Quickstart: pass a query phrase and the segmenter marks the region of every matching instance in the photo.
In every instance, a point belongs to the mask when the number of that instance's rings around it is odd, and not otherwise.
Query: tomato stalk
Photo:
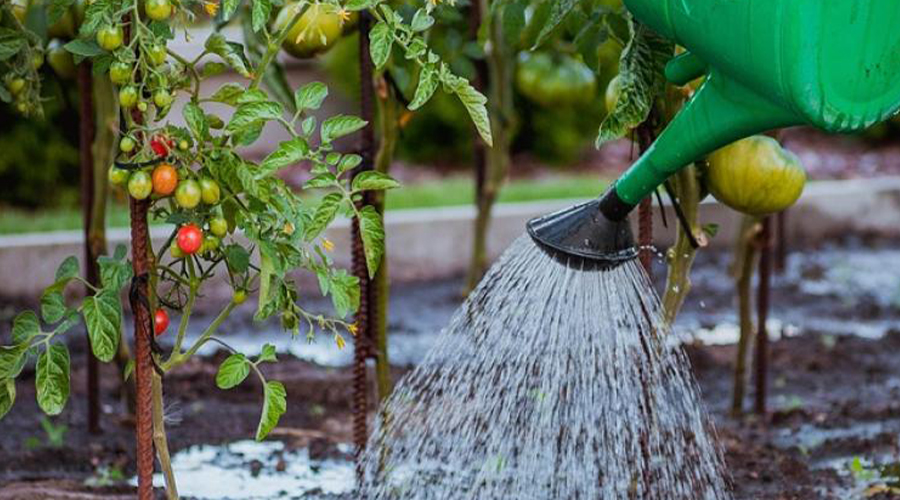
[[[732,269],[735,276],[738,299],[740,336],[738,342],[733,380],[733,395],[731,409],[732,417],[740,417],[743,413],[743,404],[746,392],[746,381],[748,356],[754,333],[751,303],[751,291],[752,279],[758,256],[758,237],[760,230],[760,225],[757,217],[747,215],[743,217],[735,252],[735,258]]]
[[[249,88],[250,90],[258,88],[265,74],[266,70],[280,50],[283,43],[291,29],[299,20],[302,14],[310,7],[306,6],[302,8],[298,8],[293,18],[286,24],[275,34],[274,39],[270,36],[268,38],[268,44],[254,75]]]

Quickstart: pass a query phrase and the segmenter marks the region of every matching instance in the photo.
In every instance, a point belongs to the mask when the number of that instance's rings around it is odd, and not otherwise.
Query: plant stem
[[[757,218],[750,216],[744,216],[738,239],[733,270],[735,274],[738,299],[740,333],[735,362],[733,395],[731,413],[733,417],[740,417],[743,412],[743,404],[746,392],[746,381],[748,353],[754,333],[751,305],[751,284],[757,256],[757,235],[760,229]]]
[[[173,353],[172,357],[162,365],[162,369],[166,372],[190,359],[217,331],[219,327],[231,313],[237,305],[231,300],[228,304],[210,324],[194,344],[190,347],[188,351],[183,354]]]
[[[681,224],[676,224],[676,242],[669,250],[667,255],[668,265],[666,286],[662,300],[664,311],[664,321],[671,328],[684,302],[692,287],[690,272],[698,250],[692,246],[690,238]],[[702,231],[698,226],[698,217],[701,189],[696,166],[692,165],[681,170],[670,179],[672,187],[695,239],[702,240]]]
[[[293,18],[286,24],[281,29],[275,36],[273,41],[271,37],[265,51],[253,75],[253,78],[248,89],[251,90],[258,88],[265,74],[267,68],[281,50],[282,44],[286,38],[289,31],[299,20],[308,7],[298,8],[297,9]]]
[[[160,464],[166,483],[166,498],[169,500],[177,500],[179,497],[174,472],[172,467],[165,428],[163,392],[162,380],[158,374],[154,372],[152,379],[153,413],[153,440]]]

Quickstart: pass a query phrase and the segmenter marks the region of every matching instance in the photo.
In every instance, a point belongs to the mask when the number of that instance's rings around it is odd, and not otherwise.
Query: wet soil
[[[752,382],[742,418],[730,415],[735,345],[694,341],[686,346],[707,404],[714,417],[737,499],[801,499],[900,498],[891,488],[899,479],[889,466],[900,459],[900,304],[894,298],[900,287],[900,268],[891,264],[900,257],[900,243],[849,242],[837,249],[806,249],[793,255],[784,276],[774,280],[768,403],[766,414],[754,415]],[[49,443],[34,397],[33,372],[26,371],[18,383],[17,403],[0,425],[0,500],[50,498],[124,498],[131,493],[109,471],[133,476],[133,425],[118,397],[118,376],[113,366],[102,367],[103,433],[95,436],[85,433],[84,344],[73,342],[72,396],[64,413],[51,422],[69,428],[62,443]],[[166,377],[167,423],[173,453],[199,443],[218,444],[250,439],[255,431],[261,404],[261,389],[255,379],[227,392],[214,387],[215,368],[225,355],[220,352],[197,358]],[[289,395],[288,410],[272,438],[284,441],[289,449],[308,448],[311,457],[350,459],[335,444],[351,442],[350,416],[351,370],[339,361],[330,366],[282,354],[279,363],[266,366],[267,375],[284,383]],[[698,260],[693,292],[678,328],[688,335],[733,324],[731,285],[725,272],[728,257],[709,253]],[[391,329],[411,338],[419,338],[443,325],[459,300],[459,281],[398,286],[392,302]],[[265,334],[246,319],[237,319],[232,327],[254,336]],[[875,278],[892,268],[898,288],[893,290]],[[408,355],[393,371],[400,377],[416,359]],[[312,493],[301,498],[334,498]],[[103,486],[99,487],[85,487],[85,479]],[[880,333],[860,336],[856,330]],[[850,266],[842,275],[839,266]]]

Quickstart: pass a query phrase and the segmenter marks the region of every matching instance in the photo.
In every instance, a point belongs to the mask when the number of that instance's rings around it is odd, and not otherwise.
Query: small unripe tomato
[[[40,52],[35,52],[32,57],[32,66],[34,70],[37,70],[44,65],[44,55]]]
[[[188,150],[189,146],[189,144],[187,140],[180,140],[178,144],[178,146],[180,150],[184,151]]]
[[[151,65],[156,66],[160,66],[165,63],[167,56],[166,47],[162,45],[154,43],[149,46],[146,51],[147,56]]]
[[[220,217],[213,217],[209,222],[209,227],[212,234],[220,238],[222,238],[226,236],[228,232],[228,226],[227,222],[224,218]]]
[[[138,110],[143,113],[144,112],[146,112],[148,108],[148,106],[146,102],[140,101],[137,105]]]
[[[165,21],[171,16],[173,8],[171,2],[168,0],[145,0],[144,9],[147,16],[151,19],[157,21]]]
[[[220,240],[216,236],[208,234],[204,236],[200,251],[201,254],[207,254],[215,251],[219,248]]]
[[[176,243],[180,250],[186,255],[193,255],[199,251],[203,243],[203,234],[201,229],[194,224],[187,224],[179,228],[176,237]]]
[[[51,67],[58,76],[64,79],[70,79],[75,77],[76,69],[72,54],[65,49],[59,41],[55,40],[49,44],[47,58]]]
[[[202,201],[206,204],[213,205],[219,202],[221,194],[219,185],[212,179],[204,177],[200,181],[200,185],[202,197]]]
[[[121,88],[119,92],[119,102],[121,107],[127,109],[131,109],[137,104],[138,100],[138,94],[137,90],[134,86],[128,85]]]
[[[178,184],[178,175],[176,170],[170,163],[162,163],[155,168],[152,174],[153,192],[160,196],[169,196],[175,191]]]
[[[130,195],[137,200],[143,200],[150,196],[152,189],[152,183],[151,176],[147,173],[143,171],[139,171],[131,174],[128,181],[128,190]]]
[[[99,46],[105,50],[110,51],[114,51],[122,45],[124,33],[121,26],[106,26],[97,31],[96,40]]]
[[[111,64],[109,73],[111,82],[117,85],[122,85],[131,82],[132,79],[133,69],[131,65],[124,62],[118,61]]]
[[[108,171],[108,179],[111,184],[118,186],[123,186],[128,182],[130,175],[129,171],[124,169],[113,166]]]
[[[154,104],[159,108],[165,108],[172,104],[173,98],[172,94],[168,90],[164,89],[159,89],[153,93],[153,98]]]
[[[200,187],[196,180],[189,179],[179,183],[175,193],[176,203],[181,207],[187,209],[192,209],[198,206],[201,200],[202,195]]]
[[[806,181],[806,173],[795,155],[781,147],[777,141],[768,136],[754,136],[736,142],[709,155],[705,179],[707,186],[716,199],[735,210],[747,214],[759,216],[779,212],[794,204],[801,195]]]
[[[20,77],[16,77],[8,80],[6,85],[9,92],[14,96],[20,94],[25,87],[26,83],[25,79]]]
[[[175,259],[181,259],[185,257],[185,255],[178,246],[176,242],[175,244],[170,245],[170,255]]]
[[[120,150],[124,153],[131,153],[134,149],[136,144],[133,138],[126,136],[121,139],[119,145]]]
[[[155,311],[154,316],[154,331],[156,336],[162,335],[167,329],[169,325],[170,321],[168,314],[165,310],[160,308]]]
[[[232,298],[232,302],[237,305],[243,304],[247,298],[247,291],[240,289],[242,290],[234,290]]]

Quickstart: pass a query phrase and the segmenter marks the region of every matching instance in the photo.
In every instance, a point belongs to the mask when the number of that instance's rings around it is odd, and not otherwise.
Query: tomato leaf
[[[362,161],[362,156],[355,154],[348,154],[343,156],[340,160],[338,164],[338,173],[341,174],[353,169],[357,167]]]
[[[621,92],[615,107],[601,123],[596,143],[597,148],[609,141],[623,137],[631,130],[645,121],[651,110],[654,100],[665,88],[664,67],[673,54],[674,48],[672,43],[629,17],[631,39],[623,51],[620,61]]]
[[[98,258],[98,264],[100,269],[101,281],[104,288],[116,291],[120,290],[132,277],[133,271],[131,266],[128,261],[124,260],[124,245],[118,245],[123,251],[120,258],[118,252],[111,258],[107,256],[102,256]]]
[[[315,81],[307,84],[297,90],[294,94],[294,99],[297,110],[299,112],[309,109],[314,110],[318,110],[328,94],[328,87],[323,83]]]
[[[434,18],[427,13],[424,9],[418,9],[415,13],[410,23],[410,26],[413,31],[418,32],[428,30],[435,22]]]
[[[234,70],[248,79],[251,75],[248,69],[248,64],[241,45],[233,42],[228,42],[222,34],[218,33],[214,33],[206,40],[205,47],[208,51],[217,55]],[[222,0],[226,5],[223,6],[223,13],[226,9],[229,2],[234,2],[236,10],[237,0]]]
[[[98,294],[87,297],[84,301],[82,310],[93,354],[102,362],[109,362],[115,357],[121,335],[122,313],[122,308],[117,291],[103,290]]]
[[[380,0],[350,0],[345,4],[344,8],[349,11],[359,11],[368,9],[373,7],[378,4]]]
[[[215,381],[218,388],[227,390],[235,387],[241,384],[246,378],[250,372],[250,368],[248,360],[243,354],[235,353],[226,358],[219,367]]]
[[[239,105],[235,113],[226,127],[226,131],[233,133],[262,122],[280,118],[284,112],[281,104],[271,101],[255,101]]]
[[[399,182],[382,172],[374,171],[363,171],[355,176],[352,183],[352,188],[354,191],[377,190],[383,190],[396,188],[400,186]]]
[[[48,415],[57,415],[63,411],[69,395],[69,372],[70,362],[68,349],[62,343],[54,343],[39,355],[36,367],[36,392],[38,405]]]
[[[56,272],[55,277],[57,283],[70,280],[79,275],[79,266],[78,259],[73,256],[69,256],[61,263]]]
[[[53,285],[45,289],[41,296],[41,315],[46,323],[51,324],[58,322],[65,316],[67,309],[61,290],[63,289],[57,285]]]
[[[263,347],[260,354],[257,359],[255,363],[268,362],[277,362],[276,349],[274,345],[270,343],[266,343]]]
[[[467,80],[457,77],[453,77],[451,81],[447,82],[452,91],[459,99],[465,107],[479,134],[488,146],[493,146],[490,119],[486,108],[487,98],[472,86]]]
[[[438,86],[439,82],[437,67],[433,64],[427,64],[422,68],[414,97],[412,101],[407,107],[411,110],[416,110],[425,104],[430,100]]]
[[[307,227],[306,238],[308,242],[317,237],[334,219],[343,200],[343,195],[339,193],[330,193],[324,197],[317,208],[312,220]]]
[[[384,252],[385,242],[385,235],[381,216],[373,206],[364,206],[360,212],[359,219],[360,235],[363,243],[367,266],[370,278],[374,278]]]
[[[285,413],[287,408],[286,395],[286,391],[282,383],[277,381],[267,381],[264,390],[264,402],[261,416],[258,428],[256,434],[256,440],[261,441],[276,427],[281,416]]]
[[[330,278],[330,289],[332,301],[337,317],[344,318],[349,314],[355,312],[359,306],[360,295],[359,282],[358,278],[347,273],[344,269],[333,272]]]
[[[64,48],[71,53],[77,56],[86,57],[94,57],[104,53],[104,51],[96,42],[92,40],[76,39],[64,45]]]
[[[5,30],[0,37],[0,61],[4,61],[18,54],[26,43],[26,39],[18,33],[11,30]]]
[[[12,379],[0,379],[0,419],[2,419],[8,412],[11,408],[15,400],[16,394],[15,381]]]
[[[200,106],[193,102],[188,102],[183,109],[183,115],[188,126],[196,138],[200,141],[202,141],[209,137],[209,125],[204,112],[200,107]]]
[[[25,360],[25,354],[29,346],[28,342],[24,342],[10,346],[0,346],[0,380],[7,378],[14,378],[18,376],[24,366]]]
[[[380,69],[385,65],[389,58],[393,42],[393,34],[390,27],[383,22],[379,22],[371,30],[369,35],[370,39],[370,56],[376,69]]]
[[[229,21],[233,16],[237,10],[240,5],[241,0],[221,0],[221,7],[219,15],[223,24]]]
[[[25,342],[41,332],[40,324],[37,316],[32,310],[27,310],[18,314],[14,319],[12,329],[12,341],[17,344]]]
[[[361,129],[367,125],[367,122],[358,117],[350,115],[335,115],[325,120],[322,124],[320,130],[321,139],[323,143],[329,143],[336,139],[353,133]]]
[[[238,100],[245,92],[245,88],[240,84],[233,82],[228,82],[221,86],[209,99],[213,101],[228,104],[232,106],[236,105]]]
[[[263,29],[268,21],[271,13],[272,7],[271,0],[252,0],[253,2],[251,14],[252,26],[253,31],[257,33]]]
[[[271,175],[280,169],[297,163],[306,158],[309,152],[309,147],[306,141],[302,138],[298,137],[288,141],[281,142],[278,148],[266,157],[255,172],[255,177],[260,178]]]
[[[241,245],[233,244],[226,247],[224,250],[226,258],[226,262],[233,272],[240,274],[244,273],[249,269],[250,259],[249,253]]]
[[[531,49],[536,48],[543,44],[562,22],[568,14],[574,10],[577,0],[549,0],[552,6],[548,17],[542,27]]]

